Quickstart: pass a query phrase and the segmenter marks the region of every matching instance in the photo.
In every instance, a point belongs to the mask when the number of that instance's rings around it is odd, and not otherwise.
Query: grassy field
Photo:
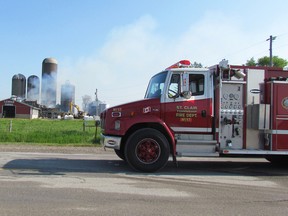
[[[83,131],[83,120],[61,120],[39,119],[27,120],[29,119],[0,119],[0,144],[7,144],[11,143],[20,144],[46,145],[67,146],[95,146],[99,145],[99,138],[100,128],[97,128],[97,134],[95,138],[96,127],[87,127]],[[93,126],[95,121],[90,121],[89,125]]]

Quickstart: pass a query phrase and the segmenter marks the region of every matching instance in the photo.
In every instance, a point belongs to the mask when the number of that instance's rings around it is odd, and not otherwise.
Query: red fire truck
[[[176,156],[214,156],[241,156],[246,157],[261,156],[273,163],[283,163],[288,161],[288,72],[280,68],[266,67],[253,67],[229,65],[227,60],[223,60],[217,65],[207,68],[193,68],[188,60],[182,60],[152,77],[143,100],[112,107],[101,113],[102,143],[106,148],[113,148],[118,156],[125,161],[134,169],[139,171],[152,172],[164,167],[171,155],[177,165]]]

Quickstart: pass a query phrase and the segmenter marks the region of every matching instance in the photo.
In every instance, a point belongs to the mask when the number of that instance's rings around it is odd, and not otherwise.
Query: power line
[[[280,47],[280,49],[286,46],[288,46],[288,44],[284,44],[280,45],[276,47],[273,47],[279,49]]]
[[[250,45],[251,46],[244,47],[244,48],[234,52],[227,55],[225,56],[231,56],[247,50],[259,45],[264,44],[262,43],[266,43],[266,41],[270,39],[269,37],[269,39],[260,41]],[[286,32],[272,37],[274,37],[275,40],[277,38],[275,37],[280,38],[288,36],[288,32]],[[266,51],[262,51],[252,56],[256,56],[260,54],[260,53],[264,53]],[[286,45],[287,44],[283,45],[286,46]],[[278,48],[277,46],[276,48]],[[271,50],[272,52],[272,49]]]
[[[277,37],[282,37],[288,35],[288,32],[284,33],[283,33],[276,36]]]
[[[230,54],[230,55],[237,54],[244,51],[256,46],[257,46],[266,42],[265,40],[258,42],[251,45],[245,48],[239,50],[235,52]]]

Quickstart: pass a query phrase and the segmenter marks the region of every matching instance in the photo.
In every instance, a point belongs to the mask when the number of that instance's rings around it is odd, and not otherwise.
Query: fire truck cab
[[[226,156],[262,156],[273,162],[287,162],[288,149],[288,72],[280,68],[237,66],[229,65],[227,60],[223,60],[217,65],[207,68],[193,68],[188,60],[183,60],[174,64],[152,77],[149,83],[144,99],[139,101],[112,107],[101,113],[102,143],[106,148],[113,148],[118,156],[127,162],[134,169],[140,171],[153,172],[165,166],[171,154],[175,163],[177,156],[211,156],[215,157]]]

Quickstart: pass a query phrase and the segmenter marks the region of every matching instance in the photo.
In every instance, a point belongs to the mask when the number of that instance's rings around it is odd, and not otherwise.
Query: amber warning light
[[[172,65],[167,68],[166,69],[166,70],[174,68],[180,68],[187,67],[191,67],[191,64],[189,60],[182,60]]]

